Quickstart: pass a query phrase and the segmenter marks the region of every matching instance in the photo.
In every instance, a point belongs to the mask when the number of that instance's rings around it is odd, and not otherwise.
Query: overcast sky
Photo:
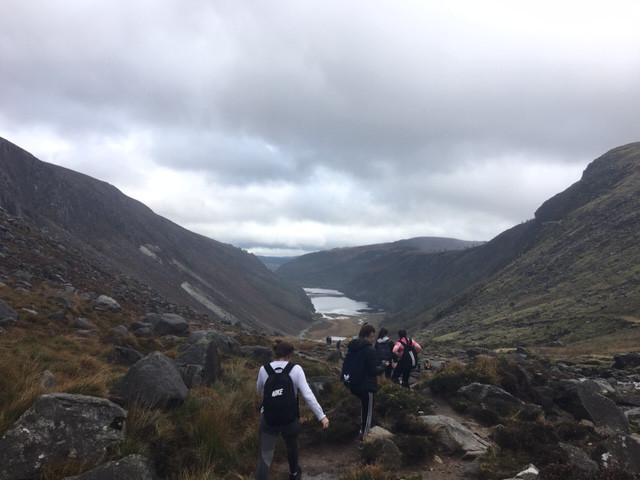
[[[354,1],[38,0],[0,0],[0,135],[44,160],[105,180],[183,227],[259,254],[289,254],[423,236],[451,237],[466,240],[487,240],[532,216],[541,203],[578,180],[588,163],[614,147],[640,140],[640,3],[636,1]]]

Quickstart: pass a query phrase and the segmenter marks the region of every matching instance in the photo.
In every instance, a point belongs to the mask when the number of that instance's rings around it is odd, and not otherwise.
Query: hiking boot
[[[297,469],[295,473],[296,474],[289,474],[289,480],[301,480],[302,468],[298,465]]]

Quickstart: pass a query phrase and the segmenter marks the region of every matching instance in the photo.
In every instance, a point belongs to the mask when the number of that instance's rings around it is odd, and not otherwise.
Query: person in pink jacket
[[[392,382],[393,381],[398,384],[401,377],[401,385],[404,387],[409,388],[409,377],[412,369],[417,366],[417,353],[421,351],[421,347],[415,340],[407,338],[407,333],[405,329],[398,330],[398,340],[393,348],[393,353],[398,360],[391,377]]]

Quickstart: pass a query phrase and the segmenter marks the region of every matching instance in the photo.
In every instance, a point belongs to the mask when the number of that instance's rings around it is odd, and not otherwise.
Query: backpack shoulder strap
[[[263,366],[268,375],[270,376],[274,374],[275,374],[275,370],[271,367],[270,363],[267,363],[263,365]]]
[[[291,371],[296,364],[292,363],[289,363],[284,367],[283,372],[287,374],[290,374]]]

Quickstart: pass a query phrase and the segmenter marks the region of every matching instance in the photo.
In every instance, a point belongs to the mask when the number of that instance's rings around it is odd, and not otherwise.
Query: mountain
[[[524,248],[521,254],[498,272],[435,308],[424,311],[416,320],[427,329],[425,335],[444,340],[462,338],[469,343],[492,345],[521,341],[531,345],[556,340],[566,343],[597,342],[618,349],[627,342],[637,345],[640,329],[640,143],[634,143],[611,150],[588,165],[580,180],[563,192],[546,201],[535,213],[535,218],[526,225]]]
[[[640,322],[640,184],[640,143],[633,143],[610,151],[590,164],[580,180],[563,192],[546,201],[535,213],[535,218],[509,229],[487,243],[470,248],[433,253],[416,249],[367,247],[321,252],[302,256],[280,267],[277,273],[301,285],[339,289],[351,297],[378,305],[389,312],[388,326],[424,329],[423,336],[429,339],[487,346],[518,342],[539,344],[555,340],[574,342],[610,335],[638,337]]]
[[[254,256],[237,248],[191,232],[156,214],[143,204],[126,196],[111,185],[79,173],[43,162],[6,140],[0,138],[0,206],[7,220],[5,228],[17,228],[12,237],[29,236],[32,248],[3,252],[0,263],[5,269],[41,268],[51,276],[57,275],[68,282],[93,283],[94,287],[111,293],[117,301],[136,303],[136,289],[147,290],[167,304],[181,305],[223,321],[265,331],[276,331],[293,335],[306,328],[311,320],[312,305],[302,290],[272,273]],[[125,283],[136,284],[135,288],[121,288]],[[16,258],[16,251],[26,258]]]
[[[270,271],[275,271],[283,264],[288,262],[294,258],[297,258],[294,256],[278,257],[270,256],[256,256]]]

